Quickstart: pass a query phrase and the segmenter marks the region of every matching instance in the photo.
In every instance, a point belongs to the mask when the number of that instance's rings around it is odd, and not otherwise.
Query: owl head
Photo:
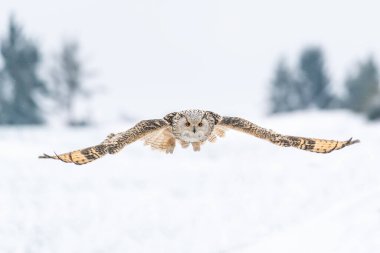
[[[217,121],[217,115],[211,112],[199,110],[187,110],[167,115],[165,119],[171,123],[172,127],[172,131],[175,136],[179,139],[186,142],[201,142],[206,141],[211,134]]]

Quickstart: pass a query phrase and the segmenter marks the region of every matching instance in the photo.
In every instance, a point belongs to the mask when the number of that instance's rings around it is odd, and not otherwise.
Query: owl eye
[[[190,125],[189,121],[188,123],[187,121],[185,124],[186,127],[189,127]]]
[[[200,127],[204,126],[203,125],[201,122],[197,125]]]

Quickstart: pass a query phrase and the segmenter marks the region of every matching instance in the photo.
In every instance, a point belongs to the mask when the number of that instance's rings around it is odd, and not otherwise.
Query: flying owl
[[[218,137],[223,137],[226,130],[231,129],[246,133],[265,140],[269,141],[274,144],[285,147],[293,147],[304,150],[319,153],[328,153],[359,142],[359,140],[355,140],[339,141],[283,135],[261,127],[242,118],[236,117],[221,116],[210,111],[196,110],[187,110],[179,112],[174,112],[167,115],[162,119],[154,119],[141,121],[127,131],[115,134],[109,134],[104,141],[97,145],[82,149],[58,155],[43,155],[38,158],[48,158],[60,160],[67,163],[73,163],[80,165],[91,162],[107,154],[114,154],[118,152],[126,146],[138,140],[144,141],[145,145],[151,146],[154,149],[172,154],[178,142],[184,149],[191,145],[194,151],[200,151],[201,146],[208,141],[215,142]]]

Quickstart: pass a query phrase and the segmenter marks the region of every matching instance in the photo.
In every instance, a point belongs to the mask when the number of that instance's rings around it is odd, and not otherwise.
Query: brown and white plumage
[[[144,144],[149,146],[153,149],[155,149],[166,152],[167,153],[173,153],[175,147],[176,141],[174,136],[171,132],[168,126],[164,128],[160,129],[149,134],[144,137],[143,136]]]
[[[327,140],[323,139],[311,138],[300,137],[294,136],[282,135],[273,131],[263,128],[248,121],[237,117],[223,117],[220,123],[220,125],[255,136],[256,137],[267,140],[277,145],[285,147],[293,147],[304,150],[319,153],[329,153],[335,150],[341,149],[345,147],[359,142],[359,140],[352,140],[352,138],[346,141]]]
[[[38,158],[48,158],[60,160],[69,163],[74,163],[79,165],[88,163],[101,157],[107,154],[113,154],[118,152],[127,145],[139,140],[143,140],[145,144],[154,149],[168,153],[173,153],[177,140],[183,148],[187,148],[191,144],[194,151],[200,151],[201,145],[207,141],[211,142],[215,142],[218,137],[224,137],[226,130],[231,129],[246,133],[262,139],[267,140],[274,144],[285,147],[294,147],[300,149],[318,153],[328,153],[359,142],[359,140],[354,140],[340,141],[301,137],[282,135],[270,130],[263,128],[244,119],[236,117],[223,117],[215,113],[209,111],[195,110],[187,110],[168,114],[163,119],[149,120],[142,121],[127,131],[116,134],[111,134],[102,142],[98,145],[62,154],[48,155],[44,154]]]
[[[114,154],[118,152],[127,145],[132,143],[148,135],[161,130],[169,126],[165,120],[159,119],[155,120],[148,120],[142,121],[137,124],[133,127],[127,131],[116,134],[111,134],[102,142],[98,145],[62,154],[58,155],[56,154],[52,156],[44,154],[38,158],[48,158],[57,159],[67,163],[74,163],[78,165],[82,165],[97,159],[107,154]]]

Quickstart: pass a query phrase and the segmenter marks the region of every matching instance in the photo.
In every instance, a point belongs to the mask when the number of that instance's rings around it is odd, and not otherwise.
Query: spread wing
[[[287,147],[294,147],[300,149],[318,153],[329,153],[335,150],[341,149],[345,147],[359,142],[359,140],[352,140],[352,138],[346,141],[327,140],[323,139],[309,138],[292,136],[282,135],[270,130],[263,128],[244,119],[236,117],[224,117],[219,121],[218,125],[246,133],[247,133],[256,137],[267,140],[277,145]]]
[[[143,144],[151,146],[153,150],[154,149],[168,153],[173,153],[175,146],[175,138],[171,131],[170,132],[169,127],[166,127],[147,135],[143,138],[145,143]]]
[[[221,138],[225,136],[225,131],[229,130],[225,127],[221,125],[215,125],[214,128],[213,132],[212,132],[208,138],[209,141],[213,143],[215,143],[218,137]]]
[[[132,143],[148,135],[167,127],[169,125],[165,120],[159,119],[155,120],[148,120],[142,121],[137,124],[133,127],[127,131],[116,134],[110,134],[104,141],[97,145],[82,149],[62,154],[48,155],[44,154],[38,158],[48,158],[60,160],[67,163],[74,163],[78,165],[82,165],[97,159],[107,154],[113,154],[118,152],[127,145]]]

